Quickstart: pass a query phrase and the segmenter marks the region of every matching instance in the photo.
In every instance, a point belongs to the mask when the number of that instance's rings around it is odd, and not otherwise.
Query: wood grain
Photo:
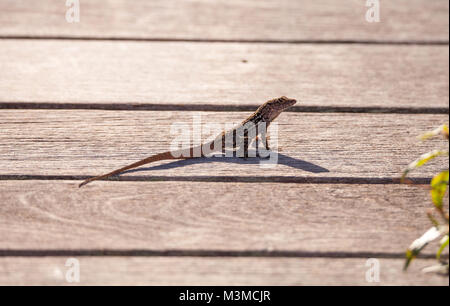
[[[448,286],[448,277],[421,273],[420,269],[425,266],[434,264],[434,260],[425,260],[417,261],[406,274],[402,270],[403,260],[387,259],[380,259],[380,283],[368,283],[365,278],[366,272],[369,268],[366,264],[366,259],[293,259],[283,258],[265,259],[243,258],[138,258],[134,257],[118,258],[87,257],[79,258],[80,264],[80,283],[71,285],[194,285],[201,286],[222,285],[226,286],[237,285],[345,285],[431,285]],[[67,258],[53,257],[45,258],[0,258],[0,285],[70,285],[65,279],[65,275],[68,269],[65,265]]]
[[[265,178],[269,177],[314,178],[326,177],[343,178],[398,178],[408,164],[424,153],[433,149],[448,148],[448,142],[440,139],[428,142],[418,141],[417,136],[444,123],[448,123],[448,115],[354,114],[318,114],[284,113],[278,119],[278,142],[272,125],[272,147],[281,149],[277,164],[263,168],[258,158],[243,159],[226,157],[204,158],[189,160],[157,162],[140,168],[123,176],[151,178],[161,176],[167,179],[178,177],[188,179],[198,177],[244,177]],[[105,173],[153,154],[170,150],[172,144],[181,134],[171,123],[184,124],[183,131],[190,131],[192,141],[193,129],[201,131],[204,140],[216,135],[227,126],[231,127],[246,118],[250,114],[243,112],[154,112],[124,111],[25,110],[1,110],[0,115],[0,175],[64,175],[81,176]],[[448,163],[448,158],[440,158],[410,175],[414,177],[431,177]]]
[[[64,1],[44,0],[33,6],[28,0],[0,0],[0,170],[0,285],[64,285],[65,259],[75,256],[81,261],[82,285],[366,285],[366,258],[375,257],[381,259],[381,285],[448,285],[448,277],[420,274],[420,268],[434,263],[435,244],[428,247],[407,275],[401,271],[405,248],[431,226],[425,212],[431,206],[426,185],[410,186],[391,184],[409,162],[433,148],[449,148],[445,140],[421,143],[414,137],[449,120],[447,115],[423,115],[448,111],[449,88],[448,1],[402,0],[382,2],[381,23],[367,23],[365,1],[349,0],[344,4],[331,0],[304,1],[272,0],[165,1],[82,0],[81,23],[66,23]],[[98,182],[78,190],[76,178],[103,173],[161,151],[168,150],[175,136],[169,133],[174,122],[187,124],[188,129],[203,129],[212,123],[237,123],[246,118],[248,108],[281,94],[297,98],[305,109],[364,111],[406,112],[411,114],[355,114],[285,113],[279,119],[279,142],[272,134],[272,147],[280,147],[279,163],[273,168],[262,168],[258,159],[220,158],[158,163],[124,175],[120,178],[142,182]],[[167,107],[184,111],[8,110],[4,108],[79,108],[112,108]],[[449,163],[446,157],[410,175],[423,183]],[[242,112],[192,112],[196,110],[246,110]],[[204,131],[207,137],[219,131]]]
[[[440,107],[448,109],[449,89],[449,46],[400,46],[356,45],[317,45],[193,43],[179,42],[136,42],[33,40],[0,40],[0,60],[2,72],[0,76],[0,103],[29,102],[72,103],[184,105],[188,109],[190,105],[259,105],[272,97],[284,95],[295,97],[301,101],[301,106],[402,107]]]
[[[0,181],[0,256],[19,256],[15,251],[22,251],[22,255],[34,256],[33,251],[41,251],[40,255],[65,254],[64,250],[80,251],[84,255],[94,254],[100,255],[109,250],[114,254],[129,256],[141,254],[200,256],[213,255],[220,256],[230,252],[236,256],[264,256],[325,257],[359,257],[402,258],[406,248],[415,239],[431,226],[425,212],[431,207],[428,190],[422,188],[399,185],[291,184],[163,182],[99,182],[89,188],[78,189],[76,181]],[[434,257],[435,247],[430,246],[423,253]]]
[[[0,36],[47,37],[128,38],[145,39],[240,40],[287,41],[321,40],[344,41],[352,40],[373,41],[448,41],[449,5],[447,0],[404,0],[386,1],[381,4],[381,23],[368,23],[365,17],[367,9],[365,1],[353,0],[346,0],[345,4],[334,0],[297,1],[281,0],[252,0],[248,1],[228,0],[213,1],[199,0],[184,1],[162,0],[147,1],[143,0],[134,0],[132,4],[124,0],[106,0],[100,4],[95,0],[82,0],[81,5],[80,23],[68,23],[65,18],[67,8],[64,2],[53,0],[41,0],[35,7],[25,0],[1,0],[0,11],[4,12],[0,17]]]

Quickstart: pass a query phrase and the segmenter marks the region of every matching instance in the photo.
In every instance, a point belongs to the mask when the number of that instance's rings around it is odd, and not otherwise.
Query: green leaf
[[[428,214],[427,215],[432,224],[436,227],[439,227],[440,225],[436,218],[435,219],[431,211],[430,211],[426,213]]]
[[[409,172],[424,165],[433,159],[439,156],[448,156],[450,152],[443,150],[433,150],[433,151],[426,153],[422,155],[416,160],[414,162],[410,163],[406,169],[403,173],[401,180],[403,182]]]
[[[406,252],[406,259],[403,270],[406,271],[408,268],[411,262],[417,255],[416,253],[416,255],[412,254],[412,251],[408,249]]]
[[[443,198],[444,198],[449,180],[449,171],[447,170],[438,174],[432,179],[431,184],[432,189],[430,191],[433,203],[438,208],[442,208],[443,204]]]
[[[447,234],[448,235],[444,236],[440,242],[441,245],[436,255],[437,260],[440,260],[441,254],[445,248],[449,245],[449,235]]]
[[[421,141],[422,140],[426,140],[430,138],[434,137],[441,134],[448,139],[449,137],[449,130],[448,126],[444,124],[444,125],[441,126],[432,131],[426,133],[420,136]]]
[[[436,227],[432,227],[424,234],[419,238],[414,241],[407,250],[406,253],[406,261],[404,267],[405,271],[408,267],[411,261],[416,258],[425,247],[432,241],[438,238],[443,234],[446,229],[446,227],[442,227],[438,228]]]

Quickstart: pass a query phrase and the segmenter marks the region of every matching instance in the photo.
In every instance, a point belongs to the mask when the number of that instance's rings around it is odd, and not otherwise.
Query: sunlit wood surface
[[[399,185],[400,174],[407,164],[431,149],[449,147],[444,139],[421,143],[417,136],[448,121],[449,89],[448,0],[403,0],[381,1],[381,22],[367,23],[365,1],[306,0],[260,1],[166,1],[82,0],[80,23],[67,23],[64,1],[44,0],[34,7],[29,1],[0,0],[0,285],[67,285],[65,260],[75,257],[81,262],[81,285],[448,285],[448,277],[421,273],[421,269],[434,263],[435,244],[427,248],[406,274],[402,272],[405,248],[431,226],[425,212],[431,207],[427,185],[433,175],[449,164],[445,157],[410,175],[416,186]],[[215,134],[207,127],[241,122],[260,104],[282,94],[299,100],[296,106],[278,117],[273,147],[279,150],[277,165],[262,168],[260,159],[216,158],[153,163],[107,181],[95,182],[80,189],[76,186],[84,178],[109,171],[159,152],[169,150],[174,137],[170,130],[174,122],[202,130],[204,140]],[[367,258],[380,259],[380,283],[366,282]]]

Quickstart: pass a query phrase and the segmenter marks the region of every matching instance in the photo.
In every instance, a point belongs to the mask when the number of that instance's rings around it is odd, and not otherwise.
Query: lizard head
[[[295,99],[291,99],[284,96],[282,96],[282,97],[271,100],[267,102],[261,107],[260,111],[263,113],[264,117],[270,121],[272,121],[279,116],[279,114],[285,110],[286,109],[292,106],[297,102]]]

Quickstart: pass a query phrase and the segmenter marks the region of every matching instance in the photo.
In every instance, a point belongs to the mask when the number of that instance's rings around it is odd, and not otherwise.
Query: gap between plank
[[[116,111],[120,110],[133,111],[203,111],[226,112],[252,112],[260,106],[259,104],[249,105],[206,104],[208,103],[188,105],[190,104],[159,104],[145,103],[141,104],[133,103],[78,103],[26,102],[0,102],[0,109],[37,109],[60,110],[109,110]],[[322,113],[364,113],[387,114],[449,114],[449,108],[441,107],[363,107],[341,106],[313,106],[304,105],[292,107],[285,112]]]
[[[202,43],[253,43],[257,44],[261,43],[268,44],[353,44],[376,45],[423,45],[427,46],[432,45],[440,45],[449,46],[449,40],[432,40],[428,41],[412,40],[356,40],[352,39],[332,40],[299,39],[301,40],[291,39],[280,40],[274,39],[212,39],[190,38],[156,38],[134,37],[114,37],[108,36],[100,37],[78,36],[43,36],[21,35],[1,35],[0,39],[6,40],[11,39],[34,40],[71,40],[94,41],[120,41],[143,42],[179,42]]]
[[[405,253],[373,252],[318,252],[296,251],[280,251],[258,250],[249,251],[239,250],[235,251],[229,250],[161,250],[139,249],[120,250],[110,249],[86,249],[76,250],[54,249],[43,249],[39,250],[29,249],[0,249],[0,257],[68,257],[72,256],[83,257],[247,257],[278,258],[282,257],[291,258],[373,258],[396,259],[405,259]],[[435,254],[421,254],[417,258],[431,259],[435,259]],[[441,258],[447,259],[449,254],[443,254]]]
[[[122,176],[118,177],[112,177],[101,180],[106,181],[141,182],[177,181],[198,182],[242,183],[286,183],[309,184],[402,184],[400,178],[384,177],[306,177],[284,176],[266,176],[262,177],[256,176]],[[5,180],[82,180],[92,177],[93,176],[61,175],[0,175],[0,181]],[[418,177],[414,178],[408,178],[411,183],[419,185],[427,185],[431,183],[431,178],[423,177]]]

